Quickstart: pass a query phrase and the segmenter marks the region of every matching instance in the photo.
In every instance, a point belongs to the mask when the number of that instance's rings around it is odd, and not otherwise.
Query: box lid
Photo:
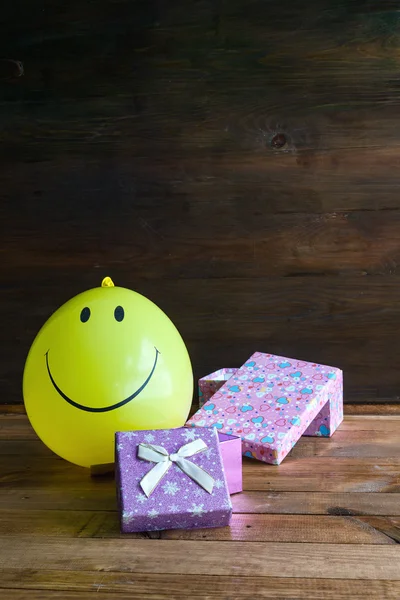
[[[115,436],[116,448],[116,474],[118,501],[121,514],[121,531],[144,531],[177,528],[210,527],[227,525],[232,509],[223,466],[217,433],[215,429],[207,428],[195,431],[186,427],[167,430],[117,432]],[[157,463],[141,459],[138,452],[139,444],[164,449],[167,457],[174,456],[169,468],[156,484],[151,494],[147,496],[141,487],[142,480],[154,468]],[[176,458],[183,447],[201,439],[207,448],[203,451],[185,452],[185,459],[213,477],[214,484],[212,492],[207,491],[178,466]]]
[[[215,427],[220,432],[242,436],[242,454],[278,465],[291,449],[327,401],[329,390],[337,378],[342,376],[340,369],[323,365],[275,355],[256,352],[246,362],[187,423],[194,427]]]

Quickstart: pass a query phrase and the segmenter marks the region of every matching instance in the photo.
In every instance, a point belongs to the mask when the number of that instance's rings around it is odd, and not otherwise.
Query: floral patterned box
[[[232,377],[237,370],[237,368],[222,368],[200,379],[198,383],[199,405],[200,408],[210,399],[212,395],[220,389],[225,382]]]
[[[331,437],[343,420],[343,377],[341,376],[336,379],[336,383],[332,385],[328,394],[328,400],[321,410],[303,434],[303,436]],[[238,368],[223,368],[204,377],[199,380],[199,403],[201,408],[222,386],[229,379],[237,372]]]
[[[273,464],[280,464],[291,449],[302,435],[331,435],[343,419],[343,375],[340,369],[315,363],[311,363],[289,358],[256,352],[221,387],[187,423],[193,427],[214,427],[220,432],[233,435],[240,435],[242,439],[242,454]]]
[[[188,529],[197,528],[222,527],[230,523],[232,508],[222,461],[218,436],[216,428],[204,428],[197,430],[185,428],[164,430],[117,432],[115,437],[116,443],[116,475],[117,495],[120,513],[121,531],[125,533],[180,528]]]

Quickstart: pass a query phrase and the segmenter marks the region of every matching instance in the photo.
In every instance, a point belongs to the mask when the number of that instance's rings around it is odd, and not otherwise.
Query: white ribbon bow
[[[140,486],[148,498],[174,462],[186,475],[211,494],[214,486],[214,479],[205,471],[200,467],[185,458],[208,449],[204,441],[199,438],[187,444],[183,446],[175,453],[169,454],[167,450],[161,446],[145,443],[138,444],[138,458],[151,462],[158,463],[140,480]]]

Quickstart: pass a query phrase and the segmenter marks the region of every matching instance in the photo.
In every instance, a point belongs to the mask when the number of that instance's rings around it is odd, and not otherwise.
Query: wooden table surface
[[[281,466],[277,467],[246,459],[244,463],[244,493],[233,496],[234,514],[230,528],[123,535],[119,533],[113,477],[90,478],[89,473],[54,456],[36,437],[23,413],[0,415],[0,598],[46,600],[55,598],[88,600],[94,593],[116,600],[151,598],[286,599],[329,600],[374,598],[396,600],[400,599],[400,414],[349,414],[332,439],[302,438]]]

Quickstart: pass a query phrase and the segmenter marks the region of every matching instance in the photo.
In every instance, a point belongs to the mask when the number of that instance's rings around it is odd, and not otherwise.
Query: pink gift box
[[[294,359],[256,352],[234,373],[188,422],[191,427],[215,426],[220,433],[239,435],[242,439],[242,454],[273,464],[280,464],[291,449],[302,435],[331,436],[343,419],[343,375],[340,369],[319,364],[306,362]]]
[[[231,495],[242,491],[242,442],[241,437],[218,432],[221,453],[224,470],[227,481],[229,494]]]
[[[238,368],[222,368],[200,379],[198,383],[199,403],[200,408],[209,400],[214,393],[218,391],[227,380],[229,380],[232,375],[234,375]]]
[[[342,376],[337,379],[336,383],[337,389],[329,394],[329,402],[327,402],[303,434],[304,436],[325,437],[331,437],[343,420],[343,378]],[[230,379],[238,370],[237,368],[222,368],[204,377],[199,380],[199,404],[200,408],[223,386],[226,381]]]

